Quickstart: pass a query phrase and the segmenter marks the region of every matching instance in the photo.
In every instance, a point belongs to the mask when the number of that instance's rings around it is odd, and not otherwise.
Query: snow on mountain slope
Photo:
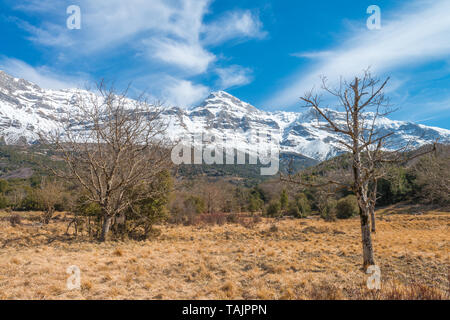
[[[245,151],[256,152],[259,144],[255,140],[254,132],[270,133],[280,143],[280,151],[300,154],[318,160],[325,160],[342,152],[341,146],[337,143],[338,135],[316,128],[314,115],[310,110],[301,113],[287,112],[265,112],[222,91],[212,93],[201,105],[188,110],[172,107],[164,109],[163,118],[169,125],[166,135],[174,141],[193,135],[198,135],[205,132],[218,136],[234,137],[232,142],[238,148]],[[76,93],[88,96],[90,92],[72,89],[66,90],[47,90],[25,80],[14,78],[0,70],[0,139],[9,144],[33,143],[38,139],[37,132],[50,130],[57,127],[57,121],[71,106],[70,102]],[[426,126],[409,122],[391,120],[387,118],[379,118],[376,123],[379,130],[387,132],[394,131],[395,133],[391,140],[392,148],[403,145],[407,141],[412,141],[416,147],[432,142],[439,138],[440,143],[450,143],[450,130]],[[344,121],[343,113],[335,112],[335,118]],[[230,146],[230,140],[225,143],[215,141],[214,143]]]

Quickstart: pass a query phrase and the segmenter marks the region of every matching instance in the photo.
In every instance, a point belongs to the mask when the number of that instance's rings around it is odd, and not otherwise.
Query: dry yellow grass
[[[134,241],[99,243],[80,237],[64,236],[66,223],[54,222],[44,227],[35,227],[29,220],[20,226],[13,227],[6,221],[0,221],[0,299],[331,299],[414,298],[449,298],[449,213],[431,212],[423,215],[388,215],[378,220],[378,230],[374,237],[376,260],[382,271],[382,292],[369,291],[365,287],[367,276],[361,269],[361,251],[359,219],[354,219],[329,223],[314,219],[292,220],[264,220],[251,229],[232,224],[221,226],[163,226],[161,235],[155,240],[143,242]],[[66,268],[74,264],[81,269],[81,286],[79,290],[68,290]]]

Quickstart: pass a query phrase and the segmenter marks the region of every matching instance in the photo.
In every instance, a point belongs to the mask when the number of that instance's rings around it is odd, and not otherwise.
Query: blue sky
[[[385,1],[345,0],[288,1],[280,0],[72,0],[3,0],[0,4],[1,19],[0,68],[16,76],[35,82],[45,88],[84,87],[102,78],[115,82],[117,87],[124,87],[131,82],[131,96],[144,91],[152,98],[161,100],[169,105],[194,106],[208,95],[209,91],[224,90],[262,109],[270,111],[278,110],[301,111],[299,97],[317,84],[321,75],[327,76],[330,81],[337,81],[340,76],[351,77],[370,66],[373,73],[381,77],[392,76],[387,92],[394,105],[400,108],[391,118],[412,121],[450,129],[450,0]],[[65,24],[69,15],[65,12],[69,5],[78,5],[81,10],[81,30],[69,30]],[[381,30],[369,30],[366,25],[368,5],[378,5],[381,10]]]

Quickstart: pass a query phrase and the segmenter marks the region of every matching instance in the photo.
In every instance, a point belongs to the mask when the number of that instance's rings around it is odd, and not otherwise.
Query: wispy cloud
[[[284,87],[275,93],[266,101],[266,105],[278,108],[294,105],[305,92],[318,85],[320,76],[325,75],[331,80],[338,80],[340,75],[347,78],[355,75],[370,66],[375,73],[392,72],[401,68],[446,58],[450,53],[450,20],[448,16],[450,9],[450,2],[446,0],[436,0],[434,1],[417,1],[408,3],[408,7],[389,15],[383,14],[382,24],[381,30],[369,30],[364,28],[345,34],[346,40],[339,46],[321,53],[304,54],[300,56],[317,59],[310,68],[292,76]]]
[[[235,65],[224,68],[218,68],[215,70],[219,77],[219,81],[218,83],[219,87],[223,90],[230,88],[247,84],[252,81],[251,69]]]
[[[163,90],[162,96],[165,97],[166,104],[180,107],[193,106],[207,95],[209,91],[208,87],[202,85],[194,84],[190,81],[181,79],[171,78]]]
[[[425,122],[431,120],[442,118],[450,118],[450,96],[439,96],[433,99],[422,99],[418,100],[413,98],[409,100],[408,109],[403,111],[401,119],[417,122]]]
[[[163,62],[183,69],[186,73],[193,74],[200,74],[206,72],[210,63],[216,60],[216,56],[206,50],[200,45],[197,43],[186,43],[178,41],[174,41],[169,39],[152,39],[144,42],[149,48],[151,57],[159,60]]]
[[[192,77],[211,72],[215,73],[222,88],[246,84],[250,82],[249,69],[235,66],[220,68],[216,66],[222,58],[221,54],[216,55],[217,45],[234,40],[245,41],[264,38],[267,34],[257,13],[239,9],[226,12],[205,23],[205,18],[210,12],[211,0],[94,0],[79,0],[74,3],[81,7],[81,30],[67,30],[65,23],[66,16],[65,6],[68,2],[56,0],[30,0],[25,3],[15,5],[15,9],[23,11],[36,17],[45,16],[44,20],[32,23],[16,18],[16,23],[29,33],[29,39],[39,46],[55,50],[59,68],[73,64],[74,60],[88,65],[90,61],[100,61],[121,54],[126,54],[130,57],[136,57],[140,69],[132,71],[134,86],[138,83],[145,88],[147,84],[136,79],[152,79],[151,96],[160,98],[168,103],[183,106],[190,106],[206,96],[209,90],[207,86],[194,83]],[[46,86],[61,87],[56,81],[49,81],[53,77],[43,67],[33,70],[29,65],[28,72],[20,72],[24,77]],[[34,78],[28,77],[34,74]]]
[[[247,11],[236,10],[226,13],[216,21],[205,24],[204,18],[208,11],[211,0],[175,0],[171,1],[159,0],[95,0],[81,0],[77,2],[81,8],[82,16],[82,29],[76,32],[67,29],[61,22],[66,20],[65,11],[61,10],[56,11],[50,9],[47,15],[53,14],[54,20],[59,23],[44,22],[39,25],[31,25],[24,21],[20,25],[30,33],[30,39],[40,44],[60,49],[70,47],[78,55],[86,55],[114,49],[126,44],[128,49],[147,57],[151,60],[159,60],[178,68],[190,74],[204,73],[217,58],[210,50],[210,46],[234,39],[262,39],[266,34],[257,14]],[[31,0],[25,5],[16,7],[21,10],[36,11],[41,4],[51,8],[53,3],[58,8],[60,1],[54,0]]]
[[[71,76],[65,76],[55,72],[45,66],[33,67],[22,61],[13,58],[3,57],[0,56],[0,69],[15,77],[24,79],[32,82],[43,88],[50,89],[82,88],[85,88],[89,83],[89,77],[84,74],[77,77]]]
[[[267,36],[267,32],[263,30],[263,25],[258,16],[247,9],[246,11],[237,11],[229,12],[219,19],[202,27],[202,43],[209,45],[216,45],[232,39],[247,39],[256,38],[261,39]]]
[[[301,58],[316,59],[320,58],[322,59],[324,58],[328,58],[332,56],[333,55],[333,51],[319,51],[315,52],[304,52],[294,53],[290,55],[296,57]]]

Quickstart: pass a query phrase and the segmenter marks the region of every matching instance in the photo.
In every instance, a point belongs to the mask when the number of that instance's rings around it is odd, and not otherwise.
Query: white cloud
[[[171,1],[159,0],[130,0],[126,1],[118,0],[81,0],[77,2],[81,9],[81,30],[76,32],[67,29],[65,23],[66,14],[64,10],[50,10],[47,14],[47,19],[39,26],[27,30],[33,35],[35,42],[63,47],[67,45],[62,35],[68,36],[73,39],[78,48],[78,53],[90,53],[116,46],[126,42],[131,42],[140,39],[148,39],[154,36],[173,36],[185,41],[196,41],[201,25],[202,18],[206,11],[209,0],[175,0]],[[40,6],[43,1],[49,7],[59,7],[60,1],[54,0],[30,0],[29,6],[18,7],[18,9],[34,11],[28,7],[34,8]],[[59,23],[52,23],[47,20],[57,20]]]
[[[266,34],[258,15],[250,11],[240,10],[227,12],[207,23],[204,20],[210,9],[211,0],[79,0],[74,3],[81,7],[81,30],[67,30],[65,22],[68,16],[65,9],[66,2],[54,0],[30,0],[23,4],[18,4],[15,8],[46,19],[34,24],[15,18],[17,24],[29,33],[30,38],[35,44],[54,49],[60,68],[81,60],[83,67],[89,66],[91,60],[109,58],[115,54],[125,54],[139,59],[139,68],[131,67],[121,72],[121,78],[125,77],[132,78],[132,92],[139,95],[141,88],[148,92],[151,100],[158,98],[165,104],[177,105],[182,107],[194,105],[207,96],[210,90],[207,86],[192,82],[188,78],[213,70],[218,72],[220,85],[224,88],[245,84],[250,81],[250,70],[243,67],[218,68],[213,64],[220,59],[221,55],[216,56],[211,48],[218,44],[235,39],[244,40],[263,38]],[[78,82],[74,79],[58,76],[45,67],[34,68],[25,64],[14,66],[14,73],[33,81],[45,87],[59,88],[78,86]],[[89,57],[85,64],[84,57]]]
[[[27,80],[36,84],[42,88],[49,89],[83,88],[88,84],[88,83],[85,77],[77,77],[63,76],[52,71],[47,67],[43,66],[39,67],[33,67],[20,60],[4,57],[0,57],[0,69],[15,77]]]
[[[219,77],[219,85],[222,90],[233,87],[244,85],[250,83],[252,80],[251,73],[251,69],[241,67],[241,66],[234,65],[226,68],[218,68],[215,70]]]
[[[185,107],[194,105],[206,97],[209,92],[209,88],[202,85],[198,85],[194,84],[190,81],[179,79],[171,78],[168,83],[165,87],[163,94],[166,100],[166,104],[181,107]]]
[[[331,51],[319,51],[315,52],[306,52],[294,53],[290,55],[296,57],[301,58],[315,59],[320,58],[326,58],[332,56],[333,52]]]
[[[189,75],[193,75],[206,72],[210,64],[218,58],[208,49],[209,45],[230,40],[234,38],[246,39],[263,37],[262,24],[258,17],[249,11],[234,11],[227,13],[218,20],[206,26],[203,20],[208,11],[211,0],[126,0],[80,0],[76,2],[81,7],[81,30],[74,31],[67,29],[64,22],[67,17],[64,10],[49,10],[47,16],[52,15],[58,23],[43,22],[40,26],[32,26],[25,22],[21,23],[22,27],[31,34],[31,39],[37,43],[61,49],[65,48],[77,55],[99,54],[111,49],[131,50],[140,55],[148,57],[151,63],[158,60],[177,68]],[[60,1],[52,0],[30,0],[27,5],[17,6],[17,9],[35,12],[43,2],[46,8],[61,7]]]
[[[211,45],[219,44],[232,39],[258,38],[261,39],[267,35],[267,32],[263,31],[263,25],[258,16],[247,10],[245,11],[235,11],[227,13],[221,18],[207,25],[203,26],[203,30],[204,34],[203,43]]]
[[[297,74],[289,79],[289,84],[272,96],[265,104],[275,107],[284,107],[294,105],[305,92],[319,83],[319,76],[324,75],[331,80],[337,80],[339,76],[350,77],[360,73],[370,65],[371,70],[377,73],[396,70],[402,67],[448,57],[450,53],[450,20],[448,16],[450,9],[450,2],[446,0],[438,0],[434,1],[421,1],[411,2],[392,18],[382,20],[382,29],[371,31],[365,28],[353,33],[341,46],[322,53],[316,53],[310,57],[318,58],[318,62],[310,69]]]
[[[59,1],[59,6],[55,7],[58,3],[54,1],[49,1],[29,0],[27,1],[16,1],[13,5],[15,10],[21,10],[31,12],[49,12],[55,10],[56,8],[60,9],[64,7],[64,5],[63,1]]]
[[[151,49],[151,53],[152,57],[156,58],[166,63],[174,65],[184,69],[186,71],[193,74],[200,74],[206,72],[210,63],[217,59],[214,55],[207,51],[198,44],[192,44],[175,41],[168,39],[162,40],[156,39],[149,42],[145,42]]]

